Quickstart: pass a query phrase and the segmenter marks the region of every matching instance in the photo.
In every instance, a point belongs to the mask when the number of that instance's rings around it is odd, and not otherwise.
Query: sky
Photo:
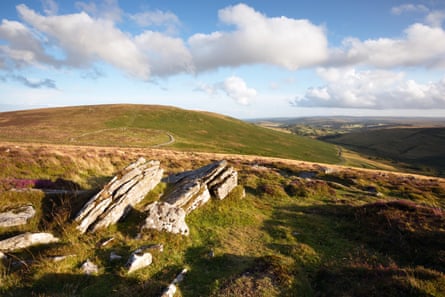
[[[0,4],[0,111],[79,105],[124,103],[169,105],[187,109],[211,111],[242,119],[274,117],[300,117],[326,115],[373,116],[406,116],[445,117],[445,0],[400,1],[396,0],[359,1],[355,0],[312,0],[204,1],[158,0],[154,1],[110,0],[85,1],[39,0],[16,1],[2,0]]]

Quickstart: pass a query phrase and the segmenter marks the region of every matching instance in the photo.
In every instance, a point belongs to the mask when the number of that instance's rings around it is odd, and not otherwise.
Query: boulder
[[[152,257],[151,253],[147,252],[146,251],[145,253],[143,249],[138,249],[131,254],[127,262],[126,266],[128,269],[128,273],[130,273],[148,266],[152,263]]]
[[[5,252],[18,250],[19,249],[27,248],[33,246],[45,244],[54,243],[60,240],[49,233],[28,233],[30,232],[22,234],[16,236],[5,239],[0,242],[0,251],[5,251]]]
[[[89,231],[95,231],[115,223],[126,215],[130,209],[143,199],[147,193],[153,189],[161,180],[163,171],[160,167],[160,162],[152,160],[147,162],[144,158],[140,158],[136,162],[131,164],[122,171],[116,176],[98,193],[88,201],[77,215],[75,219],[78,224],[77,229],[82,233]]]
[[[188,214],[189,213],[206,202],[210,199],[210,193],[220,199],[224,199],[237,184],[237,173],[233,167],[228,167],[227,161],[224,160],[215,162],[195,170],[172,175],[167,178],[167,182],[175,184],[173,190],[166,195],[162,200],[174,206],[184,208]]]
[[[26,224],[28,220],[32,218],[35,214],[36,212],[33,206],[31,205],[27,205],[12,209],[2,213],[0,213],[0,227],[9,227],[22,225]]]
[[[147,217],[144,224],[141,229],[141,231],[148,229],[154,229],[160,231],[164,231],[176,234],[189,235],[189,229],[185,221],[186,212],[182,208],[174,206],[165,202],[153,202],[146,207]]]

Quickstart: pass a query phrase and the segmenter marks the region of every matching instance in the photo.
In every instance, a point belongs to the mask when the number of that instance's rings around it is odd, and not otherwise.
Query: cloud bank
[[[336,69],[332,68],[328,69],[323,68],[318,70],[319,75],[327,82],[324,86],[309,88],[303,96],[295,99],[292,104],[296,106],[313,107],[331,107],[354,108],[383,109],[389,108],[394,109],[402,108],[409,109],[420,109],[445,108],[445,78],[438,81],[421,84],[414,81],[405,79],[405,74],[400,72],[392,72],[384,70],[374,70],[358,71],[354,69]]]

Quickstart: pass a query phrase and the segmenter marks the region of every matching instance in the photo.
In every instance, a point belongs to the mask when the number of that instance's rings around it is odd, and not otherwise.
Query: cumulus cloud
[[[401,67],[419,66],[431,68],[435,67],[440,68],[445,67],[445,42],[439,42],[445,39],[445,31],[441,28],[417,23],[408,27],[404,32],[404,38],[396,39],[387,38],[371,39],[363,41],[355,38],[349,38],[344,40],[343,45],[343,49],[333,49],[331,53],[331,57],[330,61],[331,65],[342,65],[365,64],[382,68]]]
[[[175,74],[182,71],[193,72],[194,68],[191,55],[181,39],[166,36],[158,32],[146,31],[145,32],[135,37],[135,44],[146,54],[149,59],[150,66],[152,72],[159,76],[163,76]]]
[[[315,107],[369,108],[367,109],[402,108],[424,109],[441,108],[445,108],[445,78],[436,82],[430,82],[422,84],[415,81],[405,79],[405,74],[381,70],[372,70],[358,71],[352,68],[346,69],[323,68],[318,70],[319,75],[326,81],[326,85],[308,89],[303,97],[297,98],[291,103],[296,106]]]
[[[196,34],[190,37],[188,41],[197,70],[205,70],[228,66],[237,66],[247,64],[273,64],[293,70],[298,68],[312,66],[324,61],[327,57],[327,40],[323,28],[312,24],[307,20],[298,20],[285,17],[269,18],[246,5],[241,4],[228,7],[219,11],[219,18],[222,23],[235,26],[235,30],[227,32],[214,32],[210,34]]]
[[[251,101],[257,94],[256,90],[248,87],[244,80],[239,77],[232,76],[227,78],[226,78],[222,84],[221,88],[227,95],[233,99],[238,103],[242,105],[248,105]]]
[[[223,81],[212,85],[204,83],[199,83],[197,87],[193,90],[204,92],[211,96],[216,95],[220,90],[239,104],[244,105],[249,105],[254,97],[257,95],[257,91],[253,88],[248,87],[246,83],[242,78],[235,76],[230,76]]]
[[[5,67],[9,66],[13,68],[31,65],[36,65],[40,63],[55,63],[54,59],[45,53],[45,50],[41,43],[41,40],[27,27],[21,23],[16,21],[10,21],[3,19],[0,28],[0,39],[7,40],[9,44],[8,45],[0,44],[0,56],[1,64]]]
[[[133,76],[146,80],[153,76],[161,76],[174,74],[186,71],[193,71],[193,64],[191,55],[181,39],[168,36],[158,32],[145,31],[138,35],[133,36],[118,29],[110,19],[100,18],[93,18],[85,12],[65,15],[40,15],[33,10],[22,4],[17,6],[18,13],[25,23],[3,20],[0,26],[0,39],[5,40],[7,44],[0,44],[0,65],[11,68],[40,65],[58,67],[88,68],[98,61],[107,63]],[[47,51],[49,47],[56,49],[50,55],[51,51]]]
[[[391,13],[397,15],[401,15],[402,13],[411,12],[419,12],[424,13],[429,11],[429,10],[425,5],[419,4],[405,4],[393,7],[392,6]]]

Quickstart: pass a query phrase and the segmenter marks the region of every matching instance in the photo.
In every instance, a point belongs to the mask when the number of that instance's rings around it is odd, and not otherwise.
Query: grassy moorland
[[[445,128],[441,127],[434,127],[430,128],[395,128],[356,132],[323,138],[326,141],[346,147],[357,152],[387,160],[391,160],[393,164],[399,163],[398,166],[409,170],[423,171],[427,174],[445,176]]]
[[[171,107],[142,105],[103,105],[97,106],[73,107],[45,109],[0,113],[0,141],[36,143],[49,143],[81,145],[125,147],[151,147],[168,143],[172,137],[174,141],[167,145],[171,148],[178,150],[247,154],[279,157],[331,163],[339,162],[336,146],[311,139],[270,130],[235,119],[215,114],[203,112],[189,111]]]
[[[185,266],[189,271],[175,296],[416,296],[445,296],[445,179],[377,171],[352,169],[344,167],[259,157],[138,148],[81,147],[56,145],[2,144],[0,150],[1,172],[0,211],[19,205],[32,203],[37,209],[37,216],[26,226],[0,230],[0,239],[25,231],[49,231],[62,238],[59,244],[31,248],[8,254],[8,259],[0,265],[0,296],[160,296],[162,291]],[[239,185],[225,200],[210,202],[187,216],[190,233],[188,237],[148,231],[139,238],[135,237],[144,218],[143,206],[157,198],[166,188],[162,183],[138,205],[125,220],[112,227],[94,234],[79,235],[71,218],[86,200],[117,171],[140,156],[160,160],[166,174],[195,168],[224,157],[239,171]],[[143,245],[164,243],[164,252],[153,252],[153,265],[129,275],[125,273],[124,266],[130,252]],[[46,194],[37,188],[37,179],[49,180],[61,187],[87,190],[77,194]],[[87,258],[99,265],[99,273],[85,276],[79,267]],[[102,248],[98,243],[112,236],[116,239],[110,244]],[[112,251],[124,256],[121,260],[110,261],[109,256]],[[59,262],[52,262],[50,256],[72,255]],[[310,179],[301,177],[308,172],[312,172]]]

